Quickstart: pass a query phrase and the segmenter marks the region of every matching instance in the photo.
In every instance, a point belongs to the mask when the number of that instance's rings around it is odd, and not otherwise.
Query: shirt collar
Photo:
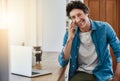
[[[97,29],[95,24],[94,21],[90,19],[90,22],[91,30],[96,30]]]
[[[91,19],[89,19],[90,23],[90,26],[91,30],[97,30],[96,26],[93,20]],[[76,34],[80,32],[78,31],[80,31],[78,25],[76,28],[76,33],[75,31]]]

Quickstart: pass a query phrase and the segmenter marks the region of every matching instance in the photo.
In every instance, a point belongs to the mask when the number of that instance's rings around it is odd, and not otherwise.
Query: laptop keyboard
[[[41,73],[36,72],[32,72],[32,75],[39,74]]]

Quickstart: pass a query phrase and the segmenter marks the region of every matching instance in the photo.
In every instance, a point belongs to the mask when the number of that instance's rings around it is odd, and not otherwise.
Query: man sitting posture
[[[85,4],[80,1],[71,1],[71,2],[67,4],[66,9],[67,15],[72,21],[72,22],[69,27],[65,34],[63,44],[63,48],[60,54],[59,55],[58,60],[61,66],[64,67],[68,64],[69,60],[70,61],[69,74],[68,80],[71,81],[120,81],[120,42],[117,37],[113,29],[108,23],[99,21],[95,21],[88,18],[89,13],[89,9],[88,8]],[[112,61],[110,54],[108,45],[110,45],[114,52],[114,54],[116,57],[117,65],[116,69],[115,74],[113,74]]]

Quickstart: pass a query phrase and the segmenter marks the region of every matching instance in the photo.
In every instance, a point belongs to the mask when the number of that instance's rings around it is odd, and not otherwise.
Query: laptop
[[[33,61],[32,57],[33,53],[32,55],[33,47],[27,46],[11,46],[10,49],[10,64],[11,62],[10,66],[11,64],[10,70],[11,68],[11,73],[14,74],[25,76],[30,77],[34,77],[38,76],[43,75],[51,74],[51,72],[46,70],[42,70],[34,69],[32,67],[32,62],[33,64],[32,59]]]

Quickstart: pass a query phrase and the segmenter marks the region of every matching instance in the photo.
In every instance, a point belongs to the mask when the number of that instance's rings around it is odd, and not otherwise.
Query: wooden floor
[[[58,56],[58,53],[43,53],[42,58],[41,65],[34,66],[34,68],[36,68],[40,69],[40,68],[48,70],[52,72],[52,74],[48,75],[41,76],[32,78],[25,77],[16,75],[10,74],[10,80],[8,81],[57,81],[58,76],[59,78],[60,71],[60,67],[57,60]]]

